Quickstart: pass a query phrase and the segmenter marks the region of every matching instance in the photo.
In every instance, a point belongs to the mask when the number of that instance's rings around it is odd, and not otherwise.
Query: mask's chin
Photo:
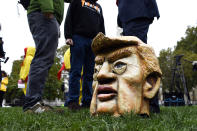
[[[96,109],[98,114],[102,113],[106,113],[115,114],[113,113],[117,112],[117,103],[116,99],[114,99],[107,101],[103,102],[97,99],[97,109]]]

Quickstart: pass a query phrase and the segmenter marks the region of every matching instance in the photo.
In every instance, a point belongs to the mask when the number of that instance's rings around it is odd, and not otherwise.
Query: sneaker
[[[80,106],[78,102],[72,102],[68,104],[68,108],[71,110],[76,111],[76,110],[80,110],[81,107]]]
[[[51,106],[47,105],[44,105],[44,103],[37,102],[35,105],[25,111],[27,113],[35,113],[39,114],[45,112],[53,111],[54,110]]]

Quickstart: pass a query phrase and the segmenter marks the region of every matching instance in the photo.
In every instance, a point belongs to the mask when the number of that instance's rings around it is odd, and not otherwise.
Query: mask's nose
[[[103,84],[109,84],[115,81],[116,81],[116,77],[114,73],[112,71],[110,64],[108,62],[104,62],[97,76],[98,83],[102,85]]]

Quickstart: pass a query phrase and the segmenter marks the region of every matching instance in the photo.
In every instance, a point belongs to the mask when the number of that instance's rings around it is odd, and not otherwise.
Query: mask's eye
[[[114,63],[112,68],[113,72],[120,75],[121,74],[125,72],[127,67],[127,64],[119,61]]]
[[[101,68],[101,65],[95,65],[93,77],[93,80],[96,81],[97,80],[97,76]]]
[[[94,74],[99,72],[97,68],[95,66],[94,70]]]

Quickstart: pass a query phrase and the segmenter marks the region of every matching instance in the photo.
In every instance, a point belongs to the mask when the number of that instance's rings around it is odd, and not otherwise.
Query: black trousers
[[[155,18],[149,18],[141,17],[143,18],[139,18],[132,20],[129,21],[124,23],[124,22],[122,23],[123,33],[124,36],[135,36],[142,40],[145,43],[147,43],[147,35],[149,28],[150,24],[152,24],[152,23],[154,19]],[[150,104],[149,102],[150,108],[150,112],[154,113],[158,113],[160,112],[158,96],[158,92],[151,100],[150,98]]]
[[[138,18],[131,20],[127,22],[122,22],[123,34],[125,36],[136,36],[140,39],[145,43],[147,43],[147,35],[149,28],[150,24],[153,22],[153,18],[149,18],[141,17],[143,18]]]
[[[2,107],[2,104],[5,92],[4,91],[0,91],[0,107]]]

